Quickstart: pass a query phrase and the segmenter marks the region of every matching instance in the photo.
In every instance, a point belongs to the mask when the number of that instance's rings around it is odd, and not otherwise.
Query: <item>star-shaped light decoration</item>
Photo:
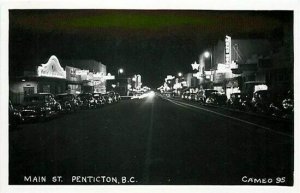
[[[199,68],[199,64],[196,63],[196,60],[192,65],[191,63],[192,67],[193,70],[198,70]]]

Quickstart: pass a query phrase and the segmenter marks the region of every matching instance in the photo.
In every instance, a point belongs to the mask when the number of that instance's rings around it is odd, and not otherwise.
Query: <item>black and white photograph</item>
[[[295,187],[294,94],[296,83],[294,39],[295,35],[295,11],[291,9],[258,10],[226,9],[164,9],[72,8],[27,8],[14,7],[7,10],[7,62],[6,66],[8,77],[6,93],[8,109],[6,126],[7,138],[7,185],[11,187],[18,185],[53,186],[69,185],[86,187],[92,185],[99,187],[118,186],[154,185],[154,187],[180,185],[210,185],[291,188]]]

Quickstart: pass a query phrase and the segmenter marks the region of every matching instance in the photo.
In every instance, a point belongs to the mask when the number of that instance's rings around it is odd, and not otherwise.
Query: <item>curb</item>
[[[293,119],[277,117],[273,116],[271,116],[260,114],[249,112],[239,110],[225,107],[221,106],[205,104],[200,104],[194,101],[190,101],[188,102],[192,102],[198,105],[203,106],[219,108],[225,110],[234,112],[238,113],[242,113],[248,115],[255,116],[260,118],[264,118],[278,121],[282,121],[289,122],[293,121]],[[174,99],[173,97],[173,100],[180,101],[184,101],[186,100],[178,99]]]

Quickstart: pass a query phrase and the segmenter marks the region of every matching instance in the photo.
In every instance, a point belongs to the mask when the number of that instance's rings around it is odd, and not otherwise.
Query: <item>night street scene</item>
[[[294,24],[293,11],[283,11],[161,10],[76,9],[9,9],[9,176],[9,185],[240,185],[269,186],[294,186],[294,179]]]

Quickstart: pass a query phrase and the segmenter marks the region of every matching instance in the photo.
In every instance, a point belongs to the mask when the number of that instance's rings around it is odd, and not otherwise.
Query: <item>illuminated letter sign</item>
[[[230,36],[226,36],[225,39],[225,64],[230,65],[231,61],[231,38]]]
[[[84,75],[87,76],[89,72],[89,70],[76,70],[75,74],[76,72],[76,75],[82,75],[80,76]]]

